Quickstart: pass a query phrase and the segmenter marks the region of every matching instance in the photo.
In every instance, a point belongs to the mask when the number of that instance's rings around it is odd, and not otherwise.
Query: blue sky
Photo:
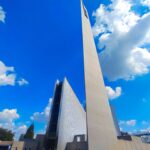
[[[36,133],[42,133],[45,129],[45,123],[47,119],[55,82],[57,78],[61,80],[66,76],[77,95],[83,104],[85,100],[83,74],[83,60],[82,39],[81,28],[80,1],[74,0],[71,1],[65,0],[56,1],[52,0],[39,1],[41,0],[23,0],[19,1],[15,0],[9,2],[4,0],[0,0],[0,126],[8,128],[17,133],[16,137],[21,133],[25,132],[27,127],[34,121],[36,129]],[[103,71],[107,90],[110,102],[116,109],[117,116],[122,130],[131,132],[142,131],[150,131],[150,120],[149,116],[150,112],[150,86],[149,88],[150,78],[149,70],[150,64],[150,37],[145,33],[150,33],[148,17],[150,4],[149,0],[133,1],[113,0],[115,1],[85,0],[84,2],[88,10],[93,32]],[[138,40],[136,37],[140,37]]]

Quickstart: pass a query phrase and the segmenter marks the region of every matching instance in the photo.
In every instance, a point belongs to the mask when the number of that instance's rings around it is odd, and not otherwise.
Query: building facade
[[[71,87],[67,79],[63,79],[65,80],[63,82],[57,81],[55,87],[54,93],[53,102],[50,114],[50,119],[49,117],[50,122],[48,124],[46,134],[45,145],[45,149],[48,150],[56,150],[54,149],[61,150],[65,150],[66,146],[68,142],[72,142],[74,140],[74,136],[84,134],[82,135],[86,135],[86,115],[85,111],[81,105],[77,97]]]

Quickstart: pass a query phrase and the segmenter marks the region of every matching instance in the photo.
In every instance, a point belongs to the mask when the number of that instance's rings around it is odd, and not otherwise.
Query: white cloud
[[[25,132],[27,128],[27,126],[25,125],[16,125],[15,121],[20,118],[20,116],[17,112],[17,109],[5,109],[1,111],[0,114],[0,127],[10,130],[14,133],[15,133],[15,139],[18,139],[20,135],[20,134],[25,133]]]
[[[0,86],[10,85],[13,86],[15,85],[16,76],[14,72],[14,67],[7,67],[1,60],[0,62]]]
[[[17,81],[16,73],[15,72],[14,67],[9,67],[5,65],[1,60],[0,62],[0,86],[4,86],[8,85],[13,86],[18,82],[19,85],[22,86],[28,84],[28,83],[29,82],[24,79],[23,78]]]
[[[47,122],[49,118],[51,108],[52,104],[52,100],[51,97],[48,104],[45,108],[44,111],[40,112],[36,112],[32,115],[34,116],[31,116],[31,120],[33,120],[39,122]]]
[[[121,96],[122,92],[122,88],[120,87],[116,87],[115,90],[110,87],[111,86],[106,86],[106,89],[108,97],[110,100],[115,99]]]
[[[20,86],[27,85],[30,83],[28,81],[22,78],[23,79],[18,80],[18,83]]]
[[[135,12],[130,11],[132,6],[131,0],[112,0],[112,4],[111,4],[108,6],[106,6],[102,4],[100,6],[93,14],[94,18],[95,16],[96,21],[95,26],[94,24],[93,31],[95,36],[99,35],[102,32],[106,32],[108,31],[113,32],[117,30],[117,31],[122,32],[128,32],[130,28],[134,26],[139,19],[139,16],[134,13]]]
[[[135,126],[136,124],[136,120],[130,120],[125,123],[129,126]]]
[[[36,133],[39,134],[45,134],[46,129],[44,130],[40,130]]]
[[[133,119],[134,120],[123,121],[119,121],[119,125],[121,126],[122,125],[134,127],[136,125],[137,121]]]
[[[132,9],[133,4],[131,0],[112,0],[112,4],[108,5],[109,6],[102,5],[92,14],[95,18],[95,23],[93,27],[93,31],[94,35],[99,37],[99,48],[105,48],[99,55],[100,60],[104,75],[111,81],[114,81],[119,79],[123,79],[128,80],[132,79],[136,76],[145,74],[149,72],[150,62],[150,53],[147,47],[143,47],[147,44],[150,44],[150,13],[145,14],[142,16],[137,15]]]
[[[4,86],[9,85],[14,86],[15,84],[16,75],[13,73],[11,74],[6,74],[0,75],[0,86]]]
[[[150,7],[150,0],[141,0],[142,5],[149,7]]]
[[[4,110],[0,112],[0,122],[7,123],[11,123],[15,120],[19,118],[19,114],[17,113],[17,109],[4,109]]]
[[[6,14],[1,6],[0,7],[0,21],[4,23],[5,21]]]
[[[34,116],[31,116],[31,120],[33,120],[39,122],[46,122],[48,120],[48,116],[44,114],[46,113],[43,112],[36,112],[32,115]]]
[[[150,127],[143,129],[140,130],[140,133],[150,133]]]
[[[25,134],[27,129],[27,126],[25,125],[16,126],[18,125],[14,126],[13,130],[12,130],[15,134],[15,140],[18,140],[19,139],[21,134]]]

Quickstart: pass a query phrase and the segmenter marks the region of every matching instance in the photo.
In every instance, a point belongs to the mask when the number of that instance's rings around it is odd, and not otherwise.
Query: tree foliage
[[[24,136],[25,139],[33,139],[34,137],[34,124],[32,124],[27,130],[25,135]]]
[[[14,132],[13,134],[12,131],[6,129],[0,128],[0,140],[3,141],[13,141],[14,136]]]

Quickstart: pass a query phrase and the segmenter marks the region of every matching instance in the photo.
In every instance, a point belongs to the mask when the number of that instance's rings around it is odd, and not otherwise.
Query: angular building
[[[73,91],[67,80],[66,78],[63,82],[57,81],[55,85],[54,93],[53,102],[50,114],[50,119],[47,128],[45,140],[45,150],[56,150],[54,149],[61,150],[65,150],[67,143],[73,141],[75,136],[78,135],[85,135],[86,133],[86,115],[85,111],[81,105],[77,97]]]

